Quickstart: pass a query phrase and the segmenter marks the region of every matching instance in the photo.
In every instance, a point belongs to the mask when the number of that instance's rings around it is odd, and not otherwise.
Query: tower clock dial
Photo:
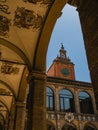
[[[68,76],[70,73],[68,69],[67,68],[63,68],[62,70],[61,68],[61,72],[64,76]]]

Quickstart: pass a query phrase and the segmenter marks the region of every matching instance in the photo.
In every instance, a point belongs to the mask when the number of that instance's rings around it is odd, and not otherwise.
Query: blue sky
[[[84,44],[81,28],[80,23],[79,17],[75,7],[68,5],[66,5],[63,9],[62,11],[63,13],[60,18],[59,17],[56,23],[53,31],[51,37],[48,49],[47,56],[47,69],[49,68],[53,61],[59,53],[59,49],[61,48],[61,43],[63,43],[64,47],[67,52],[67,55],[75,65],[75,70],[76,80],[82,81],[91,82],[89,72],[86,56],[86,54]]]

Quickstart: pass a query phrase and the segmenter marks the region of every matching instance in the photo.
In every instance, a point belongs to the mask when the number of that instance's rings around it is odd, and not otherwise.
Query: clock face
[[[69,70],[67,68],[63,68],[62,70],[61,68],[61,72],[64,76],[68,76],[69,74]]]

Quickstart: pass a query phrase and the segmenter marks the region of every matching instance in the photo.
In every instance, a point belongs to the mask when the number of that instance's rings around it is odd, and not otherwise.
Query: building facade
[[[48,77],[47,78],[46,97],[46,102],[47,112],[46,116],[47,120],[47,130],[97,130],[98,128],[98,117],[97,113],[96,108],[94,93],[91,83],[84,82],[78,81],[75,80],[74,64],[71,61],[66,55],[66,50],[65,52],[64,48],[62,44],[60,51],[60,55],[55,58],[57,59],[54,60],[47,73]]]

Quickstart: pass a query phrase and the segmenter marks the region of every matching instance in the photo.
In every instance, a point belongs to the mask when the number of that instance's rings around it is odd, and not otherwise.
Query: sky
[[[78,11],[76,11],[76,8],[67,4],[64,8],[63,8],[61,17],[59,17],[56,23],[51,36],[50,42],[48,47],[47,58],[47,70],[53,62],[53,61],[57,56],[61,47],[61,43],[63,43],[64,47],[67,52],[67,55],[75,65],[74,67],[75,69],[75,76],[76,80],[81,81],[87,82],[91,82],[88,66],[86,55],[84,44],[83,37],[81,29],[80,22],[79,18]]]

